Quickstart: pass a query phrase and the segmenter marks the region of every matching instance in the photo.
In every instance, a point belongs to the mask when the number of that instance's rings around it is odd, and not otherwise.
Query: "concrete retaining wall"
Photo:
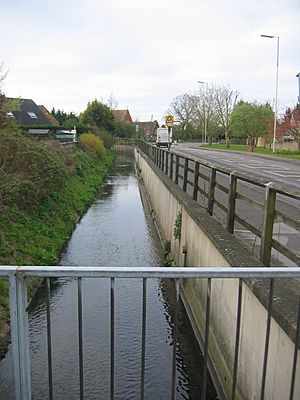
[[[261,263],[250,255],[246,249],[201,207],[159,170],[150,159],[135,149],[135,157],[139,171],[149,197],[164,239],[170,242],[171,256],[177,266],[236,267],[250,266],[262,267]],[[267,316],[266,308],[268,284],[252,280],[243,286],[241,330],[236,399],[260,399]],[[209,342],[209,352],[219,379],[227,398],[231,398],[232,376],[234,351],[237,304],[238,280],[213,280],[211,295],[211,318]],[[289,312],[275,312],[272,321],[265,395],[265,399],[281,400],[289,398],[294,349],[293,336],[295,336],[294,321],[285,317]],[[182,296],[189,314],[195,324],[196,334],[200,335],[204,332],[206,291],[207,280],[194,280],[183,283]],[[181,239],[174,238],[174,224],[180,212],[182,213]],[[298,350],[298,366],[294,399],[300,399],[300,356]],[[292,308],[298,307],[293,304]]]

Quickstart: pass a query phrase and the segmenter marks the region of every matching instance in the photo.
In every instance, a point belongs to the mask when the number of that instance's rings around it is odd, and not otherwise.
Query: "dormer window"
[[[13,113],[11,112],[7,112],[6,115],[7,117],[12,118],[14,117]]]
[[[33,112],[27,112],[28,116],[33,119],[37,119],[38,118],[36,114]]]

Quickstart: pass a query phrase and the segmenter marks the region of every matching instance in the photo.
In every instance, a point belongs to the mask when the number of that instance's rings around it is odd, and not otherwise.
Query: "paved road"
[[[242,153],[229,151],[213,150],[199,147],[199,143],[184,143],[173,146],[172,150],[187,155],[221,165],[225,165],[233,170],[249,173],[251,175],[260,177],[272,182],[278,182],[283,185],[295,188],[300,191],[300,160],[284,159],[278,159],[278,157],[266,156],[253,153]]]

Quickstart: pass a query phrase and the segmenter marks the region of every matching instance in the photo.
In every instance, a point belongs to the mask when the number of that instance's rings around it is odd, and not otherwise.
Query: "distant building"
[[[113,115],[116,120],[116,121],[120,122],[131,123],[132,125],[133,121],[130,114],[128,109],[126,110],[112,110]]]
[[[43,105],[41,109],[32,99],[11,99],[14,100],[19,100],[20,102],[18,109],[14,110],[7,114],[10,117],[14,117],[19,125],[26,126],[52,126],[59,125],[58,121],[54,117],[54,119],[48,115],[51,115],[47,109]]]
[[[159,126],[158,122],[156,121],[149,121],[147,122],[135,122],[135,126],[136,124],[139,128],[139,132],[144,135],[144,138],[147,139],[154,139],[156,136],[156,131]]]

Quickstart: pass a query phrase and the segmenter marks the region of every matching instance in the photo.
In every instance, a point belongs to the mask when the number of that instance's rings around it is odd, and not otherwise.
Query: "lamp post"
[[[204,114],[204,142],[206,145],[207,135],[207,128],[206,113],[205,102],[203,103],[204,107],[203,106]],[[203,81],[197,81],[197,82],[199,85],[203,85],[206,83]],[[200,91],[200,86],[199,87],[199,93]]]
[[[277,118],[278,106],[278,81],[279,53],[279,36],[264,35],[260,35],[260,36],[265,38],[269,38],[273,39],[273,38],[277,39],[277,47],[276,66],[276,84],[275,95],[274,114],[274,122],[273,139],[273,143],[272,150],[274,155],[275,153],[276,133]]]

